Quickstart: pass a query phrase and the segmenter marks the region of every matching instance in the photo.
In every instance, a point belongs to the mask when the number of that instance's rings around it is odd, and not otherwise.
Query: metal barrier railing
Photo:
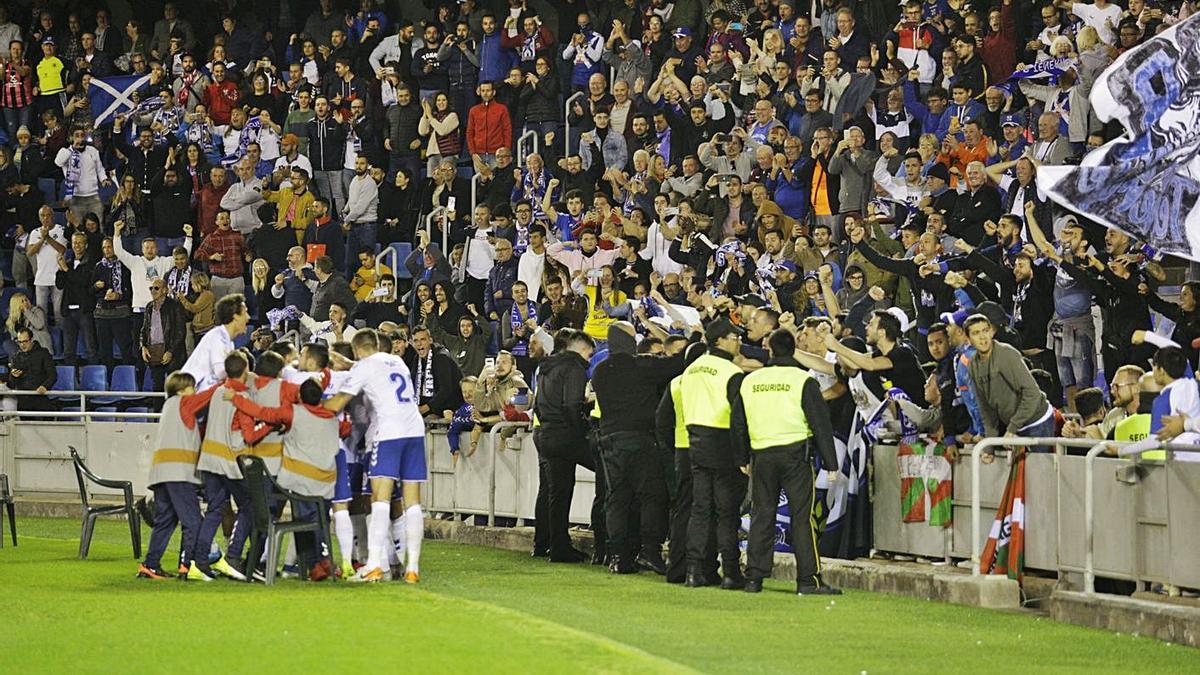
[[[432,239],[433,221],[440,216],[444,218],[447,212],[446,207],[438,206],[430,211],[425,218],[425,229],[430,242]],[[449,259],[448,241],[449,239],[449,223],[443,223],[442,230],[442,255]]]
[[[526,158],[530,153],[526,151],[526,141],[529,140],[532,146],[532,153],[538,152],[539,144],[538,133],[536,129],[529,129],[522,134],[517,140],[516,151],[517,167],[525,168]],[[473,207],[474,205],[474,195],[473,197]]]
[[[390,259],[391,263],[390,268],[394,276],[405,261],[400,261],[398,251],[394,248],[390,246],[384,246],[376,257],[375,272],[377,285],[383,273],[383,268],[386,260]]]
[[[90,390],[49,390],[43,393],[35,390],[0,390],[0,398],[7,397],[37,397],[55,401],[67,401],[78,397],[80,410],[86,410],[89,397],[93,399],[92,404],[97,405],[109,405],[119,400],[138,400],[150,398],[166,398],[165,393],[154,391],[141,392]],[[65,414],[78,415],[72,411]],[[103,399],[98,401],[94,399]]]
[[[478,189],[481,178],[481,175],[478,171],[472,174],[470,183],[471,205],[471,212],[468,217],[473,220],[474,218],[475,211],[478,205]]]
[[[585,96],[585,92],[580,91],[567,98],[564,104],[564,157],[571,155],[570,138],[570,117],[571,107],[574,101]]]
[[[489,432],[489,438],[493,454],[491,465],[489,488],[488,525],[492,527],[495,523],[496,501],[496,455],[502,448],[498,444],[504,441],[497,435],[500,430],[511,428],[529,430],[533,426],[528,422],[516,422],[502,421],[494,424]]]

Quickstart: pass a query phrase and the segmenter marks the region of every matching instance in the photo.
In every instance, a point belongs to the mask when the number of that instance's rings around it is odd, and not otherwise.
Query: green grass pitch
[[[397,582],[369,586],[281,581],[273,588],[219,580],[210,584],[137,580],[124,522],[101,522],[88,560],[77,560],[79,521],[25,518],[19,521],[20,546],[0,549],[0,657],[4,672],[315,672],[541,672],[886,673],[1113,672],[1200,673],[1200,651],[1147,639],[1070,626],[1026,614],[998,612],[856,591],[834,599],[796,597],[789,582],[770,582],[762,595],[669,586],[654,574],[614,577],[597,567],[552,565],[523,554],[428,540],[422,555],[423,582],[416,588]]]

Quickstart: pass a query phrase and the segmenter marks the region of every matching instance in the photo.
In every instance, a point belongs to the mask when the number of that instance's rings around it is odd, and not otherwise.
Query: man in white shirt
[[[103,205],[99,197],[100,186],[111,186],[112,182],[107,178],[99,152],[87,144],[87,132],[81,128],[71,130],[71,145],[58,150],[54,163],[62,169],[68,209],[81,224],[88,212],[103,215]]]
[[[246,236],[256,229],[261,224],[256,212],[257,208],[264,203],[263,192],[263,180],[255,177],[255,165],[248,160],[244,159],[236,164],[234,169],[240,181],[232,184],[221,199],[220,207],[230,212],[232,229]]]
[[[414,584],[419,581],[419,558],[424,529],[423,516],[420,505],[420,484],[428,478],[424,449],[425,426],[417,406],[421,392],[415,390],[410,372],[402,359],[379,351],[378,337],[374,330],[366,329],[357,333],[351,342],[357,360],[339,393],[324,402],[325,409],[341,412],[352,399],[360,394],[371,407],[373,418],[366,443],[376,449],[369,468],[371,488],[371,510],[368,523],[368,561],[350,581],[377,582],[384,579],[384,569],[393,546],[393,532],[404,532],[407,558],[404,582]],[[395,523],[390,520],[392,492],[396,480],[401,482],[406,512]]]
[[[354,178],[349,181],[343,219],[344,225],[348,230],[345,269],[350,270],[354,269],[360,251],[369,247],[373,252],[376,241],[376,230],[378,203],[378,185],[371,173],[371,168],[366,156],[358,156],[354,161]]]
[[[290,179],[292,169],[303,168],[307,175],[311,176],[313,172],[311,162],[307,157],[299,152],[299,137],[295,134],[289,133],[284,135],[280,141],[280,156],[276,159],[273,170],[273,181],[278,185],[278,189],[282,190],[292,186]]]
[[[155,239],[147,236],[142,242],[142,257],[132,256],[124,247],[122,239],[124,221],[115,221],[114,226],[114,235],[113,242],[116,254],[121,263],[130,270],[133,293],[132,306],[133,313],[140,315],[134,320],[140,325],[140,317],[148,303],[152,300],[149,287],[152,280],[165,277],[174,265],[173,257],[160,257]],[[192,249],[192,229],[190,225],[184,225],[185,240],[183,245],[190,257]]]
[[[540,225],[533,225],[529,231],[529,243],[527,249],[520,257],[518,263],[518,280],[527,285],[529,298],[536,302],[540,301],[540,287],[545,267],[545,244],[546,232],[544,227]]]
[[[29,233],[26,252],[34,267],[34,285],[37,306],[43,308],[48,315],[52,312],[58,323],[62,322],[61,305],[63,291],[57,288],[55,283],[58,267],[57,262],[58,256],[66,250],[67,242],[63,227],[54,223],[52,207],[44,205],[38,211],[40,227]]]
[[[215,319],[218,325],[206,333],[189,356],[181,370],[195,377],[197,391],[205,389],[225,379],[226,375],[224,365],[226,357],[235,349],[234,338],[244,333],[250,318],[243,294],[235,294],[224,297],[215,304]]]
[[[1058,6],[1068,10],[1083,21],[1087,25],[1096,29],[1102,41],[1111,46],[1115,45],[1117,40],[1117,30],[1123,11],[1121,7],[1111,3],[1107,0],[1094,0],[1094,4],[1090,5],[1069,0],[1058,0]]]
[[[653,270],[664,278],[669,274],[682,272],[683,266],[671,259],[669,255],[671,243],[678,234],[674,224],[678,210],[671,208],[668,196],[664,194],[654,196],[655,221],[648,227],[645,245],[639,254],[642,258],[650,261]],[[688,161],[685,157],[685,166]]]
[[[478,204],[473,214],[471,236],[467,239],[462,263],[465,273],[464,280],[467,286],[468,302],[474,304],[482,312],[484,305],[484,293],[487,281],[495,260],[495,235],[491,222],[490,208],[485,204]]]

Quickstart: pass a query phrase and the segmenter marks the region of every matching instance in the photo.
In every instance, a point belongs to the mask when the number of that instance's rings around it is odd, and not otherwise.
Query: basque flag
[[[94,116],[94,125],[98,127],[111,122],[115,116],[130,112],[136,105],[134,98],[135,94],[148,83],[150,76],[147,74],[139,76],[117,76],[105,78],[93,78],[88,89],[88,96]]]

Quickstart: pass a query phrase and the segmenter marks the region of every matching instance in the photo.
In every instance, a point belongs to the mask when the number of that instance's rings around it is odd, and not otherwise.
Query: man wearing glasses
[[[151,302],[145,308],[144,319],[139,332],[139,344],[141,357],[149,368],[154,391],[164,391],[166,374],[179,368],[184,364],[187,315],[181,304],[176,300],[167,296],[166,282],[160,278],[150,283]]]
[[[39,394],[44,394],[57,382],[57,372],[50,352],[44,347],[36,343],[29,329],[23,327],[17,330],[16,341],[19,351],[10,360],[10,371],[9,388],[20,391],[35,391]],[[18,410],[44,411],[53,409],[50,400],[42,396],[20,396],[18,400]]]

